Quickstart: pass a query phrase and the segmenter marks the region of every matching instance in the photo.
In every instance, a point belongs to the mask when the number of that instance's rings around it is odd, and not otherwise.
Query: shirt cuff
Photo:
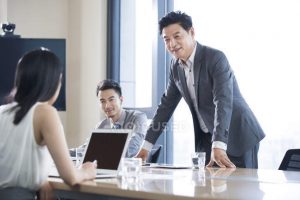
[[[153,144],[145,140],[144,140],[142,144],[142,148],[148,151],[148,152],[151,151],[151,150],[153,146]]]
[[[212,144],[212,148],[216,148],[223,149],[225,152],[227,149],[227,144],[223,142],[219,141],[214,141]]]

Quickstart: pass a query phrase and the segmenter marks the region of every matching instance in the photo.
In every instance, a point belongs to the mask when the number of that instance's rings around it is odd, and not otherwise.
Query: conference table
[[[238,168],[234,169],[224,168],[185,169],[175,169],[155,167],[143,167],[142,172],[138,180],[133,183],[129,183],[121,177],[96,179],[92,181],[87,181],[82,183],[75,187],[71,187],[64,183],[62,179],[58,178],[49,177],[49,181],[58,196],[62,198],[71,199],[102,199],[111,200],[128,199],[177,200],[222,199],[295,199],[300,200],[300,172],[285,171],[264,169],[246,169]]]

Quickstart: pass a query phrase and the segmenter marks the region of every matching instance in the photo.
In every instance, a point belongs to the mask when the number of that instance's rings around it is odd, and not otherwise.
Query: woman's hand
[[[46,181],[41,187],[38,193],[38,199],[41,200],[52,200],[56,199],[53,197],[55,197],[54,192],[51,185],[50,185],[48,181]]]

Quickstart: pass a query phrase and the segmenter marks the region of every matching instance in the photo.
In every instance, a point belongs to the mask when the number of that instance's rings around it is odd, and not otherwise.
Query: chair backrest
[[[287,151],[279,167],[279,170],[292,171],[300,171],[300,149],[291,149]]]
[[[154,145],[151,151],[150,151],[146,162],[149,163],[157,163],[162,147],[162,145]]]

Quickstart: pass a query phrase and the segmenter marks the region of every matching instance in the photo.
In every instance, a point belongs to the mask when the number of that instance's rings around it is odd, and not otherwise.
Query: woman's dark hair
[[[96,90],[96,95],[98,96],[99,91],[108,90],[108,89],[112,89],[120,96],[122,96],[122,91],[120,85],[116,81],[109,79],[105,79],[107,80],[104,80],[98,83]]]
[[[184,29],[187,31],[193,26],[192,22],[192,18],[188,15],[183,12],[179,11],[174,11],[170,12],[159,20],[159,26],[160,36],[162,33],[163,28],[164,28],[172,24],[178,24]]]
[[[35,103],[41,101],[41,102],[50,100],[54,95],[59,85],[62,72],[62,67],[58,58],[54,53],[49,50],[42,47],[42,48],[31,51],[22,56],[17,65],[13,92],[11,92],[13,101],[17,102],[17,105],[11,109],[17,109],[13,123],[18,124],[23,118]]]

